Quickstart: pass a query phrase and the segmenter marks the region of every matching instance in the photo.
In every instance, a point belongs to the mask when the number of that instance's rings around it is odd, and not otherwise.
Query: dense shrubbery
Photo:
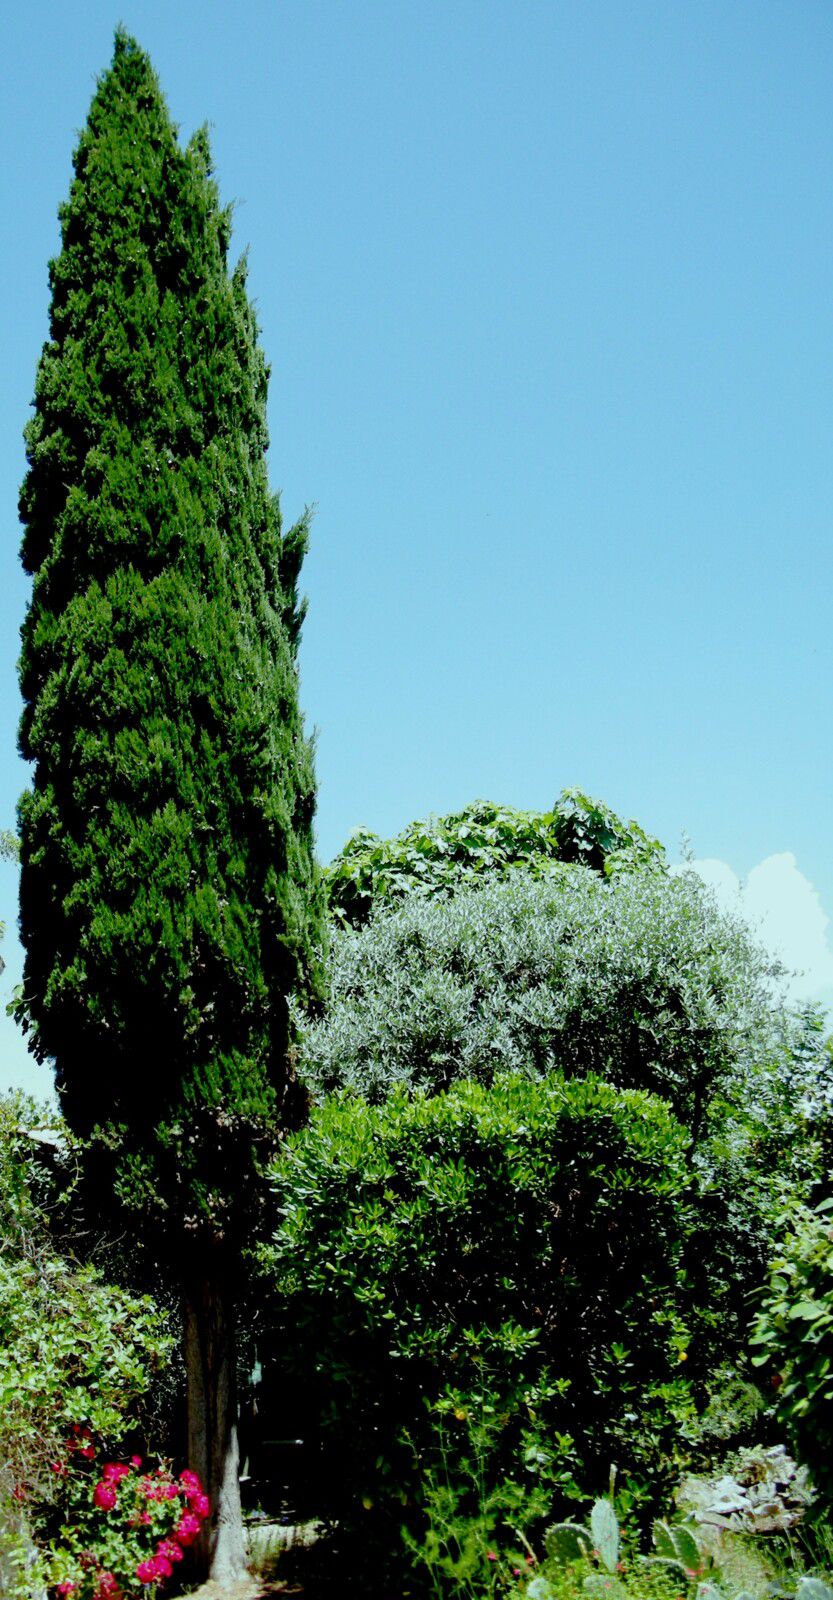
[[[620,1087],[644,1088],[667,1097],[683,1120],[696,1128],[718,1089],[747,1080],[773,1048],[777,1021],[768,984],[769,965],[740,922],[718,914],[710,894],[693,874],[624,873],[609,880],[573,867],[554,880],[537,881],[520,872],[440,902],[411,897],[396,911],[375,917],[365,928],[336,933],[330,958],[330,1008],[321,1020],[306,1027],[301,1048],[301,1073],[317,1095],[343,1087],[377,1101],[398,1085],[429,1091],[444,1089],[456,1078],[471,1077],[487,1083],[503,1069],[538,1077],[554,1067],[568,1075],[596,1071]]]
[[[456,814],[414,822],[393,839],[383,840],[367,830],[357,830],[326,870],[325,878],[331,912],[337,921],[361,926],[373,910],[394,906],[407,896],[441,898],[519,867],[532,876],[558,876],[564,864],[581,864],[610,876],[621,869],[663,865],[665,855],[658,841],[647,836],[635,821],[624,822],[604,804],[575,789],[564,790],[549,813],[526,812],[479,800]]]
[[[484,1505],[496,1534],[500,1521],[540,1515],[543,1499],[593,1493],[617,1460],[636,1504],[655,1498],[685,1458],[705,1460],[733,1439],[751,1437],[756,1417],[746,1350],[750,1295],[763,1282],[785,1204],[808,1192],[823,1166],[830,1061],[813,1017],[791,1021],[779,1003],[772,965],[741,922],[718,912],[712,895],[692,873],[611,871],[607,860],[558,860],[541,817],[466,856],[473,811],[442,822],[420,841],[418,825],[390,845],[354,852],[352,889],[364,882],[373,915],[332,939],[330,1004],[324,1017],[304,1027],[300,1069],[320,1106],[275,1170],[282,1218],[273,1263],[287,1325],[303,1323],[293,1376],[319,1420],[334,1509],[354,1516],[360,1498],[405,1519],[418,1548],[421,1516],[433,1494],[482,1544]],[[675,1131],[654,1176],[678,1178],[665,1207],[643,1217],[644,1188],[617,1185],[617,1162],[595,1144],[594,1119],[574,1113],[585,1085],[628,1121],[637,1102]],[[587,1236],[565,1220],[589,1178],[600,1186]],[[474,1513],[465,1484],[476,1452],[481,1510]],[[502,854],[488,880],[479,882],[478,850]],[[667,1273],[661,1293],[651,1279],[652,1261]],[[345,1479],[356,1490],[352,1505],[338,1497]]]
[[[83,1266],[56,1247],[54,1233],[65,1234],[66,1225],[53,1226],[65,1211],[71,1175],[51,1142],[41,1146],[37,1138],[45,1119],[34,1103],[20,1095],[0,1100],[0,1530],[5,1526],[3,1594],[29,1593],[24,1566],[34,1558],[33,1535],[45,1561],[50,1545],[66,1551],[79,1520],[76,1502],[91,1499],[93,1463],[125,1442],[145,1441],[154,1388],[160,1383],[172,1342],[165,1315],[153,1301],[106,1281],[92,1265]],[[89,1574],[107,1571],[108,1549],[92,1538]]]
[[[370,1523],[363,1502],[386,1514],[394,1545],[399,1520],[418,1524],[422,1457],[433,1448],[428,1402],[443,1409],[453,1451],[461,1446],[472,1407],[492,1416],[487,1470],[491,1484],[517,1479],[528,1493],[538,1483],[569,1498],[606,1482],[611,1451],[636,1490],[666,1486],[673,1471],[676,1425],[693,1410],[683,1359],[690,1339],[678,1286],[689,1212],[685,1132],[658,1098],[588,1079],[578,1082],[507,1077],[490,1087],[461,1082],[446,1094],[409,1099],[402,1091],[378,1109],[342,1096],[315,1110],[310,1127],[294,1137],[273,1172],[280,1223],[270,1261],[286,1331],[276,1339],[288,1381],[305,1386],[312,1425],[317,1417],[325,1461],[318,1481],[332,1513]]]
[[[789,1231],[774,1262],[766,1295],[753,1332],[754,1360],[775,1387],[778,1414],[801,1460],[808,1466],[826,1512],[833,1510],[833,1199],[825,1199],[816,1208],[800,1207],[794,1211]]]

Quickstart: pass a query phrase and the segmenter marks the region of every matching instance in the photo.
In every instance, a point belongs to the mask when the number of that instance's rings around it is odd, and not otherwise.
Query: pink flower
[[[174,1535],[181,1545],[186,1546],[190,1545],[200,1533],[200,1519],[191,1512],[184,1512],[174,1531]]]
[[[157,1554],[154,1559],[158,1577],[164,1579],[171,1576],[173,1569],[170,1561],[165,1556]]]
[[[129,1475],[130,1468],[125,1464],[117,1463],[109,1463],[104,1466],[102,1477],[104,1482],[111,1484],[116,1484],[121,1480]]]
[[[202,1492],[202,1484],[198,1474],[190,1469],[186,1469],[181,1474],[179,1479],[180,1483],[187,1492]]]
[[[487,1558],[490,1562],[494,1562],[497,1560],[497,1556],[495,1552],[489,1551],[487,1554]]]
[[[155,1558],[151,1558],[143,1561],[138,1564],[135,1570],[136,1577],[143,1584],[151,1584],[157,1582],[157,1570]]]
[[[93,1502],[98,1508],[108,1511],[115,1507],[117,1498],[115,1489],[111,1484],[101,1480],[95,1487],[93,1493]]]
[[[164,1539],[157,1545],[157,1555],[165,1558],[171,1562],[177,1562],[183,1560],[183,1552],[179,1544],[173,1539]]]
[[[72,1594],[75,1588],[75,1584],[70,1580],[64,1580],[56,1586],[56,1594],[62,1598],[62,1600]]]
[[[163,1485],[157,1490],[158,1499],[171,1500],[177,1498],[179,1492],[176,1483],[169,1482]]]
[[[142,1464],[142,1457],[136,1454],[134,1454],[131,1458],[130,1464],[133,1468],[138,1470]]]
[[[203,1493],[189,1495],[189,1501],[190,1509],[195,1515],[201,1518],[207,1517],[210,1512],[210,1501],[208,1496]]]

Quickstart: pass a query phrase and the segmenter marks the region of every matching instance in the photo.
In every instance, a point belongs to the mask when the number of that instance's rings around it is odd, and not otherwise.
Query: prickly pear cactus
[[[617,1516],[609,1499],[603,1498],[596,1501],[591,1511],[590,1526],[594,1550],[598,1551],[598,1556],[601,1563],[611,1574],[615,1571],[619,1553],[619,1530]]]
[[[658,1558],[677,1562],[686,1570],[689,1576],[696,1576],[702,1566],[702,1558],[698,1545],[690,1528],[682,1524],[671,1525],[658,1521],[653,1524],[653,1536]]]
[[[595,1572],[585,1578],[583,1587],[590,1600],[627,1600],[628,1591],[618,1578]]]
[[[591,1536],[586,1528],[573,1523],[552,1524],[545,1532],[544,1543],[547,1557],[564,1565],[588,1557],[591,1549]]]
[[[833,1600],[833,1589],[820,1579],[809,1577],[802,1577],[797,1587],[796,1600]]]

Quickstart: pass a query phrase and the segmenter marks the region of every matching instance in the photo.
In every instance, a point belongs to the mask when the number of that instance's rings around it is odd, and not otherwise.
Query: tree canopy
[[[165,1155],[187,1209],[209,1215],[223,1184],[221,1151],[245,1123],[279,1116],[287,1089],[288,993],[311,994],[318,988],[321,901],[312,855],[313,765],[298,706],[296,653],[303,612],[297,585],[308,534],[306,517],[286,532],[267,478],[267,374],[242,262],[229,271],[230,210],[220,206],[204,130],[181,148],[147,55],[120,29],[111,68],[102,76],[76,150],[70,198],[61,209],[62,250],[50,266],[50,333],[38,369],[33,417],[25,430],[29,468],[22,490],[23,560],[34,586],[23,632],[21,754],[33,764],[32,788],[21,800],[21,926],[25,955],[23,1011],[38,1055],[54,1058],[63,1109],[79,1131],[129,1129],[126,1183],[139,1145]]]
[[[357,829],[324,872],[330,908],[336,922],[360,926],[376,910],[397,905],[406,897],[443,898],[464,887],[473,887],[520,866],[533,877],[559,876],[565,865],[580,864],[610,877],[623,870],[665,866],[663,847],[633,820],[625,822],[604,803],[575,788],[564,789],[549,812],[525,811],[478,799],[457,813],[415,821],[393,838],[384,840],[366,829]]]

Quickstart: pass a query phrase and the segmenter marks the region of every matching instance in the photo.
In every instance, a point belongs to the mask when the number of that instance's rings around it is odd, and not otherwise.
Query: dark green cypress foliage
[[[37,375],[35,413],[26,430],[29,468],[21,496],[24,565],[35,581],[23,632],[21,752],[34,765],[32,788],[21,800],[21,931],[26,954],[23,1003],[37,1052],[54,1059],[64,1111],[78,1131],[108,1130],[122,1194],[158,1198],[170,1222],[227,1232],[230,1202],[244,1192],[253,1138],[285,1114],[291,1037],[287,995],[315,996],[319,984],[322,905],[312,854],[313,766],[298,707],[296,651],[303,612],[296,588],[308,536],[306,519],[284,534],[265,465],[267,375],[242,266],[227,270],[230,213],[220,207],[204,131],[181,149],[147,56],[120,30],[111,69],[101,79],[74,158],[75,178],[61,216],[63,248],[51,265],[51,327]]]

